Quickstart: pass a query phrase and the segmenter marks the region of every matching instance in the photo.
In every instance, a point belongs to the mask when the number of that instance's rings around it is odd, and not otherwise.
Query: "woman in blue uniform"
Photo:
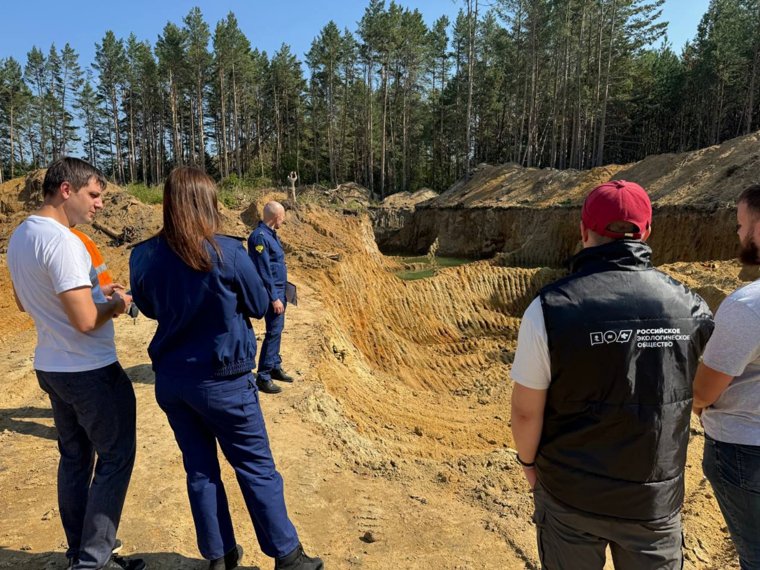
[[[171,172],[165,183],[163,203],[164,226],[158,235],[135,247],[130,259],[130,279],[134,302],[147,317],[158,320],[158,328],[148,350],[156,377],[156,399],[168,418],[182,452],[192,513],[195,523],[199,550],[212,570],[227,570],[237,567],[243,549],[236,542],[216,450],[218,444],[235,471],[262,551],[275,559],[275,570],[317,570],[323,568],[322,560],[305,555],[295,529],[287,515],[281,477],[275,468],[252,372],[256,351],[255,338],[248,318],[262,318],[270,301],[256,270],[240,240],[217,234],[220,223],[215,184],[206,174],[196,168],[180,167]]]

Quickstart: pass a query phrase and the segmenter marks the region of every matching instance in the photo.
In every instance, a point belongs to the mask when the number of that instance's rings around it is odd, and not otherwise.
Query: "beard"
[[[752,236],[750,236],[747,241],[740,244],[739,260],[744,265],[760,266],[760,251]]]

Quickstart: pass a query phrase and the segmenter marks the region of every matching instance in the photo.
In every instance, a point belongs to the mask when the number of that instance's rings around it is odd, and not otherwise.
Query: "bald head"
[[[264,206],[263,213],[263,222],[268,226],[274,229],[278,229],[281,225],[285,218],[285,210],[282,204],[276,201],[270,201]]]

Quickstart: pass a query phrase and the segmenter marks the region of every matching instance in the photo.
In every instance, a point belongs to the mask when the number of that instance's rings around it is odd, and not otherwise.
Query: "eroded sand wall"
[[[384,211],[378,208],[373,214],[375,234],[380,250],[390,253],[425,253],[437,237],[439,241],[438,255],[472,258],[487,258],[499,254],[505,264],[514,266],[529,267],[543,266],[558,267],[577,250],[579,237],[580,208],[558,206],[547,208],[512,207],[504,208],[436,208],[422,206],[413,211]],[[658,265],[680,261],[726,260],[736,256],[735,208],[696,209],[681,205],[654,207],[653,232],[649,240],[654,252],[654,263]]]

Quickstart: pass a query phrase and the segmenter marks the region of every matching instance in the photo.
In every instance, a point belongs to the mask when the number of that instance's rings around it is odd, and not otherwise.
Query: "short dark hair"
[[[54,196],[63,182],[68,182],[74,191],[77,191],[88,184],[93,177],[104,191],[107,185],[107,180],[105,176],[100,170],[88,163],[80,159],[72,157],[63,157],[52,163],[48,168],[43,181],[43,193],[44,197]]]
[[[754,184],[744,189],[737,200],[737,204],[741,203],[745,203],[749,209],[751,211],[755,214],[760,214],[760,184]]]

